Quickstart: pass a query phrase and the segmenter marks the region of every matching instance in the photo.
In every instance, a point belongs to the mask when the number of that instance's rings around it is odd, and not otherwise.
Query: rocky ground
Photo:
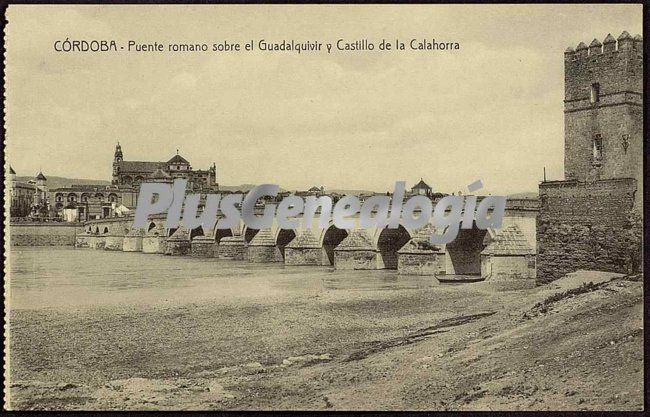
[[[11,311],[10,380],[11,409],[45,409],[235,409],[526,410],[641,410],[643,406],[643,315],[642,278],[582,271],[536,289],[497,292],[486,283],[444,286],[405,291],[327,291],[283,301],[224,306],[210,301],[176,306],[116,306],[70,310],[53,309]]]

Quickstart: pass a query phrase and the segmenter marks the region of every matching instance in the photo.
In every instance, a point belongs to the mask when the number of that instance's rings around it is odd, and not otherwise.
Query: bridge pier
[[[118,235],[109,233],[109,234],[105,236],[105,242],[104,249],[114,251],[122,251],[123,249],[124,235]]]
[[[90,247],[90,243],[91,235],[88,231],[85,231],[85,232],[76,236],[75,243],[75,247],[78,248],[88,248]]]
[[[103,250],[105,246],[106,241],[105,240],[105,236],[101,235],[95,235],[89,240],[89,244],[92,249],[99,250]]]
[[[143,243],[144,231],[141,229],[131,229],[124,237],[123,241],[122,250],[125,252],[143,252]]]
[[[243,235],[237,235],[225,237],[221,239],[217,248],[217,254],[219,259],[230,260],[245,260],[247,252],[246,243]]]
[[[351,230],[348,235],[334,250],[334,265],[335,269],[346,270],[367,270],[378,269],[378,253],[373,243],[372,239],[365,230],[361,229]]]
[[[286,265],[329,265],[325,251],[310,229],[304,230],[285,247],[284,260]]]
[[[429,227],[425,227],[417,232],[415,236],[406,243],[402,248],[398,250],[398,274],[403,275],[413,275],[430,276],[435,277],[445,273],[445,252],[438,246],[430,244],[430,237],[434,230]]]
[[[271,230],[269,229],[263,229],[258,232],[248,245],[248,261],[254,263],[259,263],[282,262],[283,260],[281,249],[277,246]]]
[[[191,241],[190,240],[190,233],[185,227],[181,226],[176,229],[166,241],[165,255],[174,256],[179,256],[188,255],[190,252]]]
[[[212,233],[202,236],[197,236],[192,239],[191,244],[190,255],[193,257],[206,257],[208,258],[217,257],[217,253],[218,245],[215,239]]]
[[[165,253],[166,245],[165,231],[161,224],[152,222],[149,226],[147,231],[144,236],[142,240],[142,253],[148,253],[161,254]]]

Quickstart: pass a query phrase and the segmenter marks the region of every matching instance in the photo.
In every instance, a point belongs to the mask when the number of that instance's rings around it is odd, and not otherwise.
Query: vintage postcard
[[[4,257],[4,410],[464,410],[644,410],[643,229],[643,6],[639,4],[203,5],[11,5],[5,10],[4,184],[5,188]]]

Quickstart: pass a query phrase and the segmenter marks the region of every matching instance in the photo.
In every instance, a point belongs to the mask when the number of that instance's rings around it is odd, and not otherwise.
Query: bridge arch
[[[195,228],[190,231],[190,240],[197,236],[204,236],[204,231],[202,227],[200,226],[196,228]]]
[[[331,225],[328,228],[324,230],[321,236],[320,242],[327,256],[330,265],[334,265],[334,250],[348,235],[348,230],[337,228],[331,221]]]
[[[248,244],[252,241],[255,236],[259,231],[258,229],[254,229],[250,228],[246,225],[242,233],[245,243]]]
[[[486,238],[489,239],[488,231],[474,227],[470,229],[460,229],[456,238],[451,242],[445,245],[445,249],[447,260],[446,274],[451,275],[475,275],[480,276],[481,272],[481,265],[480,254],[486,246]]]
[[[218,243],[225,237],[229,237],[233,236],[233,231],[230,229],[215,229],[214,237],[216,242]]]
[[[411,238],[411,235],[407,229],[400,224],[398,228],[382,228],[377,237],[377,249],[380,256],[380,266],[386,269],[397,269],[398,265],[398,250],[402,248]]]
[[[275,239],[276,246],[277,246],[281,254],[283,259],[285,258],[285,249],[288,244],[296,237],[295,231],[291,229],[279,229]]]

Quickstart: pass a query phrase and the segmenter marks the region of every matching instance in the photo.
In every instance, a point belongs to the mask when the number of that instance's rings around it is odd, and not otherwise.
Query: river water
[[[189,302],[214,301],[225,304],[247,302],[263,303],[318,294],[327,291],[353,291],[416,290],[438,285],[432,277],[403,276],[392,270],[360,271],[337,271],[330,267],[286,266],[280,263],[253,264],[248,262],[220,260],[209,258],[175,257],[151,254],[104,251],[58,247],[42,247],[14,248],[9,251],[9,300],[11,309],[31,309],[112,306],[122,304],[133,305],[184,304]]]

